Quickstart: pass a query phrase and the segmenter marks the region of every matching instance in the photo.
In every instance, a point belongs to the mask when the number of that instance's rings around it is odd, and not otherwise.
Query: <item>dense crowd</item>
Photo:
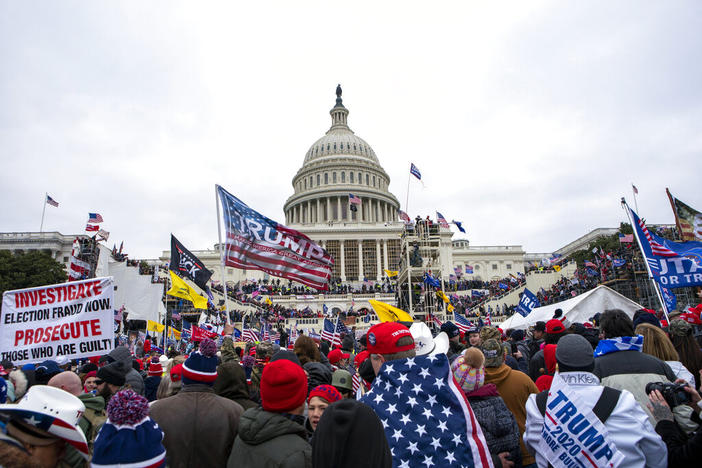
[[[643,467],[696,466],[702,451],[700,380],[702,355],[697,337],[702,336],[700,306],[663,323],[654,311],[641,309],[632,316],[620,310],[604,310],[585,323],[572,323],[557,309],[553,319],[535,324],[526,330],[503,330],[490,326],[462,331],[452,322],[445,322],[435,337],[424,323],[385,322],[372,326],[364,336],[343,335],[335,345],[301,334],[288,346],[264,342],[236,345],[227,331],[216,342],[206,338],[188,345],[187,356],[172,348],[164,355],[143,346],[133,355],[127,346],[117,346],[107,354],[78,361],[46,361],[18,366],[6,360],[0,368],[0,464],[4,467],[105,466],[310,467],[473,466],[518,467],[579,466],[588,456],[595,466]]]

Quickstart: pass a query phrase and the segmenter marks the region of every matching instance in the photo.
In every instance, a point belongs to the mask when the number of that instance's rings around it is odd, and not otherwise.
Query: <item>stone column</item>
[[[325,205],[326,217],[325,221],[331,221],[331,199],[330,197],[326,197],[325,200]]]
[[[343,221],[342,217],[341,204],[341,199],[340,197],[336,197],[337,207],[337,220],[341,222],[342,221]]]
[[[309,223],[312,223],[312,214],[311,210],[312,204],[311,200],[307,202],[307,217],[306,221]]]
[[[376,257],[377,271],[376,275],[377,277],[377,281],[380,282],[382,278],[381,258],[381,254],[380,241],[376,239]]]
[[[315,221],[316,223],[320,223],[321,221],[320,217],[321,205],[320,200],[318,197],[316,201],[316,206]]]
[[[384,268],[390,270],[390,267],[388,261],[387,239],[383,239],[383,258]]]
[[[364,277],[363,264],[362,240],[358,240],[358,262],[359,268],[358,272],[359,276],[359,281],[363,281]]]
[[[343,282],[347,281],[346,280],[345,269],[345,241],[340,239],[340,277]]]

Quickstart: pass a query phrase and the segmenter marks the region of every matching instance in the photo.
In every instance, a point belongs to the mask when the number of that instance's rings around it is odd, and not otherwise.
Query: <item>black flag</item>
[[[206,291],[207,289],[207,282],[213,274],[213,272],[205,268],[203,263],[185,247],[172,235],[171,240],[171,253],[169,269],[173,271],[181,277],[186,277],[193,281],[197,286]]]

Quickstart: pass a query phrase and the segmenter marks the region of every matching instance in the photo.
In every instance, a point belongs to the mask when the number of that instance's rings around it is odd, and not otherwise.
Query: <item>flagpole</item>
[[[660,287],[654,279],[641,243],[641,239],[639,238],[638,231],[634,225],[634,222],[631,216],[630,210],[624,198],[622,196],[622,207],[625,211],[633,229],[633,232],[639,246],[649,277],[649,278],[656,293],[667,321],[670,323],[670,320],[668,316],[667,307],[662,297],[662,294],[659,288]]]
[[[632,184],[632,189],[633,197],[635,202],[636,212],[638,215],[639,211],[639,210],[637,202],[637,196],[636,198],[637,193],[637,189],[635,187],[633,183]]]
[[[409,196],[409,192],[411,177],[411,170],[410,173],[408,175],[408,180],[406,196],[405,212],[409,217],[408,202]]]
[[[45,192],[42,214],[40,227],[40,231],[38,232],[42,233],[43,231],[43,225],[46,207],[47,201],[48,193]]]
[[[223,254],[222,246],[221,225],[221,218],[220,214],[219,197],[218,186],[216,183],[215,188],[217,217],[218,233],[218,238],[219,242],[218,246],[220,255],[220,267],[225,299],[226,322],[228,325],[231,324],[228,306],[228,297],[227,282],[225,276],[225,272]]]
[[[666,193],[670,202],[674,215],[677,229],[679,234],[680,240],[684,241],[686,240],[683,233],[680,222],[676,207],[675,206],[674,200],[672,195],[667,187],[666,188]]]

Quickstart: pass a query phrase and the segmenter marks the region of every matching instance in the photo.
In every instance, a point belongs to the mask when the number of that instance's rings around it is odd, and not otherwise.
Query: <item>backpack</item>
[[[592,411],[599,420],[604,424],[615,408],[621,395],[621,391],[610,387],[604,386],[603,391],[593,408]],[[548,395],[548,390],[544,390],[535,396],[537,407],[542,416],[545,416],[546,406]]]

